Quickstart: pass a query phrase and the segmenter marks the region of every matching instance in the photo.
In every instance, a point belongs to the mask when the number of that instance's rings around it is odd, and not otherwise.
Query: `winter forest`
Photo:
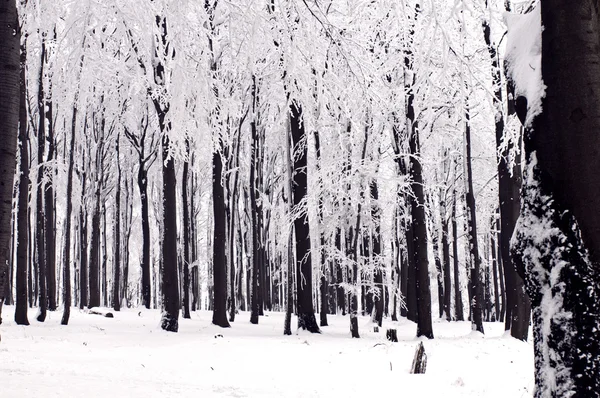
[[[204,0],[0,0],[0,396],[92,396],[313,397],[386,395],[474,397],[600,397],[600,8],[596,0]]]

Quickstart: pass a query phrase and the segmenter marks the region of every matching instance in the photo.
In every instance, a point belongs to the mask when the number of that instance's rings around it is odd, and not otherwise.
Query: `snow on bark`
[[[508,73],[515,85],[515,97],[523,96],[527,98],[528,108],[526,126],[530,125],[531,121],[542,111],[542,99],[545,95],[545,86],[542,79],[541,62],[541,39],[542,31],[540,5],[538,4],[530,13],[520,14],[504,13],[504,19],[508,29],[505,59],[508,65]]]
[[[533,312],[536,359],[535,365],[536,397],[560,397],[583,396],[596,396],[600,390],[600,381],[594,377],[600,366],[598,354],[598,310],[599,304],[597,287],[594,281],[595,272],[583,243],[577,222],[570,212],[562,208],[553,198],[551,179],[537,167],[536,152],[531,152],[528,157],[524,175],[525,183],[523,188],[521,213],[511,244],[514,256],[521,259],[524,269],[517,270],[525,275],[526,287],[534,308]]]

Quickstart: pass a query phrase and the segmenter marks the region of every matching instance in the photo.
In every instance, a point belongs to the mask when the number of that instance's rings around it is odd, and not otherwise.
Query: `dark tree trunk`
[[[45,117],[47,121],[48,135],[48,150],[46,172],[47,183],[45,187],[46,229],[46,242],[47,260],[48,282],[49,310],[54,312],[57,308],[56,269],[56,236],[55,213],[55,193],[53,181],[54,181],[55,167],[51,164],[54,160],[56,148],[55,147],[52,90],[52,76],[49,72],[47,93],[46,100],[46,110]],[[56,29],[54,29],[53,41],[56,42]],[[48,54],[44,61],[48,66]]]
[[[77,120],[78,110],[77,105],[79,98],[79,87],[85,56],[83,52],[82,53],[79,64],[77,83],[73,104],[71,127],[70,147],[69,152],[69,163],[67,175],[67,197],[65,227],[65,237],[63,251],[64,264],[63,269],[63,313],[61,321],[61,325],[68,325],[72,303],[71,280],[71,225],[72,203],[73,178],[76,137]],[[85,47],[86,35],[82,42],[82,51]],[[84,137],[86,132],[84,127]]]
[[[484,333],[482,314],[484,302],[484,298],[480,274],[481,262],[478,246],[475,197],[473,190],[472,162],[470,124],[470,117],[467,109],[465,124],[466,164],[467,186],[466,200],[467,208],[467,216],[468,234],[470,253],[470,281],[473,297],[470,304],[472,315],[472,322],[474,330]]]
[[[164,137],[162,143],[163,204],[163,251],[161,268],[162,304],[163,308],[162,321],[161,325],[164,331],[178,332],[179,304],[179,289],[177,263],[177,217],[176,206],[177,202],[176,193],[176,177],[174,161],[173,157],[169,155],[169,143],[168,137]],[[165,131],[163,125],[160,130]],[[164,117],[158,117],[163,120],[164,124]]]
[[[519,214],[520,201],[519,200],[521,181],[520,156],[516,160],[513,169],[509,171],[508,157],[513,148],[514,143],[510,142],[506,145],[502,145],[505,126],[503,109],[501,74],[495,44],[491,42],[491,31],[489,23],[485,18],[482,25],[485,41],[489,52],[492,65],[492,77],[495,88],[495,102],[496,110],[495,127],[497,148],[504,148],[498,155],[499,200],[501,217],[500,248],[500,255],[506,286],[506,315],[505,330],[511,330],[512,336],[521,340],[527,340],[530,311],[530,304],[525,292],[522,278],[516,272],[510,253],[510,242]],[[509,116],[514,114],[514,96],[512,83],[509,78],[507,85],[508,97],[508,110]]]
[[[141,210],[142,238],[142,257],[141,262],[142,304],[148,309],[150,309],[151,303],[151,281],[150,258],[150,231],[149,208],[147,189],[148,178],[142,156],[140,157],[140,161],[137,178],[138,187],[140,192]]]
[[[320,333],[315,316],[312,298],[312,268],[309,221],[307,212],[303,212],[302,216],[295,218],[294,225],[296,240],[296,283],[298,314],[298,328],[304,329],[314,333]],[[294,152],[298,154],[294,159],[293,190],[293,205],[298,208],[307,195],[307,184],[308,170],[307,166],[308,154],[308,149],[302,111],[301,105],[293,102],[290,106],[290,117],[292,137]]]
[[[436,276],[438,287],[438,300],[439,318],[443,318],[444,304],[444,276],[442,268],[442,261],[440,256],[440,252],[438,231],[434,227],[431,233],[433,234],[432,241],[433,251],[434,255],[434,259],[436,267],[437,277]]]
[[[454,272],[455,312],[455,316],[457,321],[464,321],[464,314],[463,309],[462,294],[460,284],[460,275],[458,253],[458,236],[456,214],[456,192],[454,192],[453,197],[452,213],[451,218],[452,222],[453,244],[453,256]]]
[[[226,250],[226,224],[225,204],[224,189],[222,179],[223,165],[221,155],[217,149],[213,154],[213,205],[214,219],[213,242],[213,266],[214,288],[214,307],[212,323],[221,327],[230,327],[227,317],[227,263],[225,254]],[[218,145],[224,145],[220,141]]]
[[[600,312],[599,273],[600,253],[600,185],[597,172],[600,162],[598,147],[598,132],[600,128],[600,41],[598,3],[589,1],[546,0],[540,2],[542,31],[541,50],[541,77],[546,87],[539,115],[528,115],[534,121],[527,126],[524,136],[526,163],[522,195],[523,201],[513,249],[515,263],[520,274],[526,276],[527,292],[532,302],[535,362],[536,397],[600,397],[600,342],[598,335]],[[522,122],[526,123],[527,101],[521,96],[517,101],[517,112]]]
[[[70,316],[71,298],[71,241],[71,225],[72,203],[73,178],[75,145],[76,139],[77,113],[77,107],[73,106],[73,111],[71,127],[70,150],[69,155],[69,164],[67,178],[67,200],[65,226],[65,238],[63,252],[64,263],[63,272],[63,313],[61,321],[61,325],[68,325]],[[77,99],[78,95],[76,93],[74,104],[77,104]],[[80,63],[83,64],[83,56]]]
[[[106,202],[103,200],[102,209],[102,263],[101,268],[102,272],[101,285],[101,292],[102,300],[101,302],[103,306],[109,306],[108,299],[107,272],[108,257],[107,240]],[[102,187],[106,188],[104,182]]]
[[[328,294],[329,290],[327,276],[327,271],[326,258],[324,250],[325,244],[325,236],[322,230],[324,228],[323,221],[323,191],[322,188],[319,198],[319,207],[318,211],[319,215],[320,233],[320,267],[322,270],[320,277],[320,293],[321,299],[320,304],[320,327],[328,326],[327,316],[328,310],[328,300],[329,302]],[[320,139],[318,131],[314,131],[315,145],[317,160],[317,171],[320,172],[321,168],[321,156]]]
[[[420,162],[417,158],[420,154],[420,147],[418,133],[418,127],[414,118],[414,111],[409,110],[408,115],[408,123],[413,124],[408,128],[412,130],[410,137],[411,162],[410,173],[412,180],[411,186],[414,197],[411,197],[411,210],[414,244],[415,272],[417,299],[417,337],[424,336],[432,340],[433,336],[432,324],[430,281],[428,268],[429,264],[427,253],[427,235],[424,206],[425,202],[423,187],[422,167]],[[413,107],[409,105],[409,109]]]
[[[81,177],[82,184],[81,207],[79,217],[80,239],[79,246],[80,244],[80,272],[79,277],[80,299],[80,310],[88,306],[88,256],[87,233],[87,227],[88,223],[84,200],[84,194],[86,186],[86,182],[85,173],[82,173],[82,179]]]
[[[284,335],[291,335],[291,320],[294,306],[293,303],[293,275],[294,271],[293,232],[292,226],[289,230],[287,249],[287,268],[285,284],[286,282],[286,308],[284,326]],[[287,179],[286,183],[287,189],[287,194],[286,201],[288,214],[291,216],[293,212],[292,195],[293,197],[293,166],[290,139],[290,127],[289,123],[286,130],[285,145],[286,169]]]
[[[230,213],[229,238],[228,236],[229,248],[230,278],[230,300],[231,298],[230,308],[229,321],[234,322],[237,309],[237,303],[241,302],[238,298],[236,301],[236,295],[241,293],[241,289],[236,293],[236,268],[237,262],[234,253],[236,234],[235,235],[236,227],[235,219],[237,215],[237,202],[239,183],[238,185],[240,173],[238,169],[235,174],[231,196]],[[240,121],[237,133],[237,139],[235,151],[235,158],[232,164],[239,168],[239,156],[241,144],[241,128],[245,118],[245,115]],[[241,259],[241,251],[238,249],[237,258]],[[238,273],[240,280],[241,278],[241,267]]]
[[[381,246],[380,218],[379,195],[377,180],[372,180],[370,189],[373,202],[371,210],[371,217],[374,224],[373,239],[373,256],[376,262],[376,267],[374,275],[374,285],[376,293],[374,295],[374,304],[375,314],[374,318],[380,328],[382,325],[384,309],[383,268],[382,270],[383,264],[379,264],[378,261],[382,253]]]
[[[496,232],[492,230],[490,246],[491,244],[492,262],[493,283],[494,289],[494,310],[495,308],[494,317],[494,321],[498,321],[500,318],[500,300],[498,280],[498,264],[496,252],[497,245],[495,236]],[[495,225],[495,220],[492,225],[496,226]]]
[[[189,143],[186,139],[186,152],[187,157],[184,161],[182,177],[182,196],[183,218],[183,299],[183,319],[191,319],[190,310],[190,299],[189,295],[190,285],[189,265],[190,261],[190,215],[188,197],[189,199],[189,191],[188,187],[189,177]]]
[[[446,211],[444,210],[442,216],[442,242],[443,264],[444,275],[443,280],[444,287],[443,306],[443,311],[445,314],[445,318],[448,322],[452,320],[451,311],[451,271],[449,237],[448,219],[446,215]],[[446,206],[445,200],[441,205],[445,209]]]
[[[252,89],[253,102],[252,109],[253,114],[251,124],[251,140],[250,180],[250,202],[251,224],[252,248],[252,271],[251,275],[252,287],[250,295],[251,299],[251,315],[250,322],[258,325],[261,306],[259,294],[260,285],[261,259],[259,234],[260,236],[259,212],[256,193],[257,189],[258,175],[257,177],[259,144],[256,115],[257,100],[257,92],[255,77],[252,77],[253,82]]]
[[[28,137],[27,111],[26,104],[26,61],[27,55],[26,38],[21,44],[20,67],[20,85],[19,108],[19,145],[20,167],[19,192],[18,202],[17,225],[17,243],[16,296],[15,321],[18,325],[29,325],[27,313],[28,309],[27,302],[28,295],[27,274],[29,242],[28,235],[28,208],[30,184],[29,169],[29,156],[27,143]]]
[[[100,263],[100,194],[99,181],[96,181],[95,202],[92,218],[91,244],[89,267],[89,301],[88,306],[91,308],[100,306],[100,281],[99,279]]]
[[[506,295],[505,282],[504,271],[503,271],[500,241],[500,233],[498,231],[498,236],[496,249],[498,268],[499,274],[500,290],[500,294],[502,302],[500,308],[499,321],[504,322],[506,311]],[[499,217],[496,221],[496,230],[500,231],[500,220]]]
[[[46,261],[45,238],[44,233],[45,223],[44,200],[43,167],[45,148],[45,124],[44,109],[45,105],[44,94],[43,81],[45,50],[45,39],[43,35],[42,40],[40,56],[40,69],[38,79],[38,117],[38,155],[37,186],[36,213],[36,242],[37,256],[39,275],[39,311],[37,319],[40,323],[45,321],[48,303],[47,290],[47,278]]]
[[[113,309],[116,311],[120,311],[121,305],[121,299],[120,295],[121,287],[121,243],[122,239],[121,234],[121,166],[119,157],[120,153],[119,146],[120,134],[117,134],[115,147],[117,167],[117,177],[115,197],[115,205],[114,248],[114,262],[113,266],[114,270],[114,276],[112,288],[112,295]]]
[[[336,260],[337,278],[338,283],[336,291],[337,295],[337,312],[341,311],[343,316],[347,315],[346,314],[346,296],[342,284],[344,281],[343,271],[342,264],[338,261],[340,260]],[[337,251],[341,252],[342,249],[341,244],[341,230],[338,228],[336,231],[335,243]]]

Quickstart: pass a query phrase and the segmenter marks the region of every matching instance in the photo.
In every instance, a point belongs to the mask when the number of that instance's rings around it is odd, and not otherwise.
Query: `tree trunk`
[[[190,214],[188,201],[189,195],[188,183],[189,181],[189,143],[186,139],[186,154],[187,158],[184,161],[182,177],[182,196],[183,218],[183,301],[183,319],[191,319],[190,310],[190,299],[189,295],[190,285],[189,265],[190,261]]]
[[[286,284],[286,309],[284,325],[284,335],[291,335],[291,320],[294,306],[293,303],[294,298],[293,291],[294,256],[293,248],[294,244],[293,239],[293,226],[289,227],[287,250],[287,269],[285,282]],[[293,165],[290,140],[290,121],[288,118],[288,124],[286,130],[285,144],[286,172],[287,182],[286,180],[287,193],[286,198],[288,215],[291,217],[293,213],[293,206],[292,202],[293,190]]]
[[[294,225],[296,241],[296,282],[298,317],[298,328],[310,331],[312,333],[320,333],[315,316],[312,298],[312,268],[309,221],[307,212],[303,212],[303,215],[294,219]],[[290,106],[290,120],[294,153],[299,153],[294,158],[293,191],[293,201],[295,209],[299,207],[307,195],[307,186],[308,170],[307,166],[308,156],[308,149],[302,111],[302,106],[293,102]]]
[[[147,188],[148,179],[143,157],[140,157],[139,169],[138,170],[137,181],[140,194],[141,208],[142,240],[142,257],[140,266],[141,270],[142,296],[142,305],[149,309],[151,305],[151,291],[150,248],[150,231],[149,206]]]
[[[82,186],[81,205],[79,218],[80,238],[80,272],[79,276],[80,298],[80,309],[83,309],[88,306],[88,256],[87,233],[88,221],[87,213],[85,209],[84,193],[86,190],[86,173],[82,173],[81,182]]]
[[[168,137],[164,137],[162,143],[163,205],[163,223],[164,227],[163,236],[163,251],[161,272],[162,302],[163,309],[162,320],[162,326],[163,330],[174,332],[178,332],[179,304],[179,297],[177,263],[177,217],[176,206],[177,202],[176,193],[176,179],[174,161],[173,157],[169,155],[169,148]],[[163,125],[162,131],[166,131]],[[164,116],[162,119],[164,124]]]
[[[382,326],[384,307],[383,271],[382,267],[385,265],[379,263],[379,260],[382,254],[381,245],[380,217],[379,194],[377,180],[373,180],[371,183],[371,198],[373,202],[371,210],[371,217],[374,224],[373,239],[373,257],[375,260],[376,267],[374,275],[374,283],[375,287],[374,302],[375,315],[374,318],[380,328]]]
[[[484,302],[482,283],[480,276],[481,260],[479,254],[477,233],[476,212],[475,198],[473,189],[471,135],[470,134],[470,121],[469,110],[467,110],[465,124],[466,163],[467,187],[466,199],[467,209],[467,216],[468,234],[470,254],[470,281],[473,297],[470,304],[472,316],[472,329],[484,334],[482,314]]]
[[[116,311],[120,311],[121,303],[120,291],[121,291],[121,244],[122,239],[121,234],[121,166],[119,157],[120,153],[119,146],[120,134],[117,133],[115,149],[117,166],[117,177],[115,197],[115,205],[114,248],[114,262],[113,266],[114,270],[114,276],[112,288],[112,295],[113,309]]]
[[[320,327],[328,326],[327,314],[328,312],[328,303],[329,299],[328,294],[329,290],[327,278],[327,271],[326,258],[324,250],[325,242],[325,236],[322,230],[324,228],[323,221],[323,191],[321,188],[319,196],[319,205],[318,209],[319,217],[320,251],[320,264],[321,272],[319,284],[321,304],[320,313]],[[321,168],[321,156],[320,139],[318,131],[314,131],[315,146],[317,161],[317,171],[320,172]]]
[[[455,312],[455,316],[457,321],[464,321],[464,312],[463,308],[462,295],[460,283],[460,275],[458,253],[458,236],[456,214],[456,191],[454,191],[453,196],[453,200],[451,220],[452,220],[453,246],[453,256],[454,272]]]
[[[445,313],[445,318],[448,322],[452,320],[451,309],[451,274],[450,249],[448,235],[449,235],[448,220],[445,210],[444,210],[442,216],[442,244],[444,277],[443,278],[444,289],[443,304],[443,313]],[[445,200],[441,205],[445,209],[446,206]]]
[[[30,184],[29,169],[29,156],[27,144],[28,136],[27,111],[26,104],[26,62],[27,54],[26,39],[21,43],[20,64],[20,85],[19,108],[19,140],[20,172],[18,205],[17,222],[17,255],[16,278],[16,297],[15,322],[19,325],[29,325],[27,313],[28,309],[27,302],[28,295],[27,274],[29,242],[28,235],[28,208]]]
[[[597,170],[600,163],[598,148],[598,132],[600,128],[600,40],[598,6],[597,1],[571,2],[564,0],[546,0],[538,4],[541,10],[541,77],[545,86],[545,95],[541,103],[542,114],[532,115],[533,123],[526,126],[524,137],[526,160],[521,212],[513,247],[518,272],[526,276],[526,286],[533,308],[536,397],[600,397],[600,342],[598,335],[600,312],[599,276],[600,252],[600,187]],[[521,96],[517,101],[517,114],[525,124],[527,102]]]
[[[500,318],[500,300],[498,280],[498,264],[496,252],[497,245],[495,236],[496,232],[492,230],[491,239],[490,246],[491,244],[492,260],[492,265],[494,293],[494,304],[495,312],[494,321],[498,321]],[[491,225],[495,226],[495,220]]]
[[[213,154],[213,210],[214,214],[213,247],[213,266],[214,288],[214,307],[212,323],[221,327],[230,327],[227,317],[227,264],[225,255],[226,249],[226,227],[224,187],[222,181],[222,172],[223,167],[221,155],[217,149]],[[218,145],[224,145],[220,141]]]
[[[79,91],[79,87],[84,60],[85,55],[82,53],[80,60],[75,94],[73,104],[69,157],[69,163],[67,175],[67,197],[65,227],[65,237],[63,249],[63,257],[64,261],[63,272],[63,313],[61,321],[61,325],[68,325],[72,301],[71,290],[71,225],[72,203],[73,178],[76,137]],[[86,36],[84,36],[82,43],[82,52],[85,47]],[[84,136],[86,132],[84,128]]]
[[[37,256],[39,275],[39,312],[37,319],[40,323],[45,321],[48,303],[47,292],[47,282],[46,255],[44,233],[45,223],[43,177],[43,167],[45,147],[45,127],[44,106],[45,108],[43,81],[45,50],[45,38],[43,35],[40,54],[40,69],[38,79],[38,138],[38,158],[37,180],[36,211],[36,242]]]
[[[99,181],[96,181],[95,196],[95,201],[92,219],[91,243],[90,255],[89,270],[88,274],[89,278],[89,308],[100,306],[100,282],[99,278],[100,264],[100,188]]]

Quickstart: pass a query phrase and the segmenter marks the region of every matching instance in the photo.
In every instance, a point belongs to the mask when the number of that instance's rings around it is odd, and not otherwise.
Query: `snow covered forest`
[[[404,392],[409,396],[600,397],[600,150],[600,16],[597,1],[539,0],[202,0],[1,0],[0,5],[0,254],[0,389],[2,397],[42,396],[358,396]]]

